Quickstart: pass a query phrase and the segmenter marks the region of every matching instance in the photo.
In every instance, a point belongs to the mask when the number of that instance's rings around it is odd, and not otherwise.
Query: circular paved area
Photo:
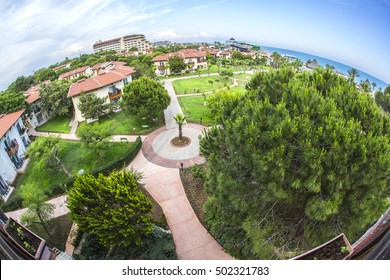
[[[185,168],[197,164],[201,164],[205,162],[205,159],[199,155],[199,135],[201,135],[204,128],[203,126],[192,124],[187,124],[183,129],[183,134],[191,139],[191,144],[185,147],[174,147],[170,142],[172,138],[178,136],[178,128],[168,129],[163,127],[149,134],[143,142],[142,151],[145,157],[146,158],[153,163],[164,167],[173,168],[180,168],[182,162]]]

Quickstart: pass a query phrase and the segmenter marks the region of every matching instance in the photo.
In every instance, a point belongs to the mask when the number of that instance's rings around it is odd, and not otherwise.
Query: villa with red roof
[[[41,84],[40,85],[33,86],[31,87],[26,91],[24,93],[27,98],[26,97],[26,102],[30,105],[32,110],[31,111],[28,115],[28,120],[32,128],[35,128],[43,124],[47,121],[49,117],[48,113],[44,110],[43,109],[41,103],[39,90],[41,86]],[[50,81],[46,81],[42,83],[42,84],[46,84],[50,83]]]
[[[67,72],[59,75],[59,79],[62,79],[70,81],[73,79],[83,75],[88,76],[92,74],[92,71],[90,66],[84,66]]]
[[[29,139],[26,128],[23,122],[22,117],[25,110],[24,109],[13,113],[2,115],[0,115],[0,197],[5,200],[10,196],[10,183],[14,181],[18,173],[20,173],[24,162],[24,154],[29,143]]]
[[[72,99],[74,110],[74,116],[76,121],[81,122],[85,120],[78,107],[80,94],[92,93],[101,98],[105,98],[107,103],[111,103],[116,106],[122,95],[122,90],[124,86],[132,81],[132,75],[136,71],[131,67],[125,66],[121,63],[112,63],[99,64],[92,67],[98,74],[87,79],[83,79],[71,84],[68,93],[68,97]]]
[[[190,71],[194,71],[197,69],[207,69],[207,56],[206,52],[193,49],[184,49],[178,51],[174,53],[162,54],[157,56],[151,60],[155,66],[155,73],[159,76],[170,75],[171,73],[170,69],[166,67],[167,64],[170,58],[174,56],[178,56],[184,59],[184,61],[187,65],[187,69],[186,69],[181,72]]]

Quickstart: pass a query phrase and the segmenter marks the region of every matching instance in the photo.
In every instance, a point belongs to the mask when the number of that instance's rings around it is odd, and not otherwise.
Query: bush
[[[193,176],[194,177],[202,180],[203,181],[204,181],[206,177],[206,173],[202,165],[196,164],[192,167],[191,168],[191,172]]]

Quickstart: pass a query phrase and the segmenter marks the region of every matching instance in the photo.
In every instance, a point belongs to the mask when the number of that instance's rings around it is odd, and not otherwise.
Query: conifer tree
[[[73,186],[68,192],[68,197],[67,204],[70,211],[70,217],[79,227],[83,232],[93,232],[98,238],[101,244],[107,246],[115,246],[121,244],[126,245],[140,245],[143,236],[148,235],[153,229],[150,216],[152,209],[152,203],[142,192],[139,188],[141,187],[139,181],[141,177],[138,172],[121,170],[112,172],[109,177],[99,174],[97,178],[91,175],[81,176],[77,178]]]

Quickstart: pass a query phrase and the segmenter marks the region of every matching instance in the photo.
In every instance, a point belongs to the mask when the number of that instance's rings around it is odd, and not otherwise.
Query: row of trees
[[[343,231],[351,241],[357,239],[368,225],[376,220],[389,205],[387,198],[390,194],[388,184],[390,177],[390,120],[374,103],[371,97],[361,93],[344,79],[334,74],[329,70],[317,69],[312,73],[297,73],[290,67],[279,70],[256,74],[247,86],[247,94],[241,97],[230,97],[223,99],[224,104],[213,107],[219,117],[218,126],[208,131],[201,142],[201,152],[207,158],[208,172],[205,183],[209,198],[206,204],[206,216],[210,231],[231,254],[241,259],[286,258],[326,241]]]

